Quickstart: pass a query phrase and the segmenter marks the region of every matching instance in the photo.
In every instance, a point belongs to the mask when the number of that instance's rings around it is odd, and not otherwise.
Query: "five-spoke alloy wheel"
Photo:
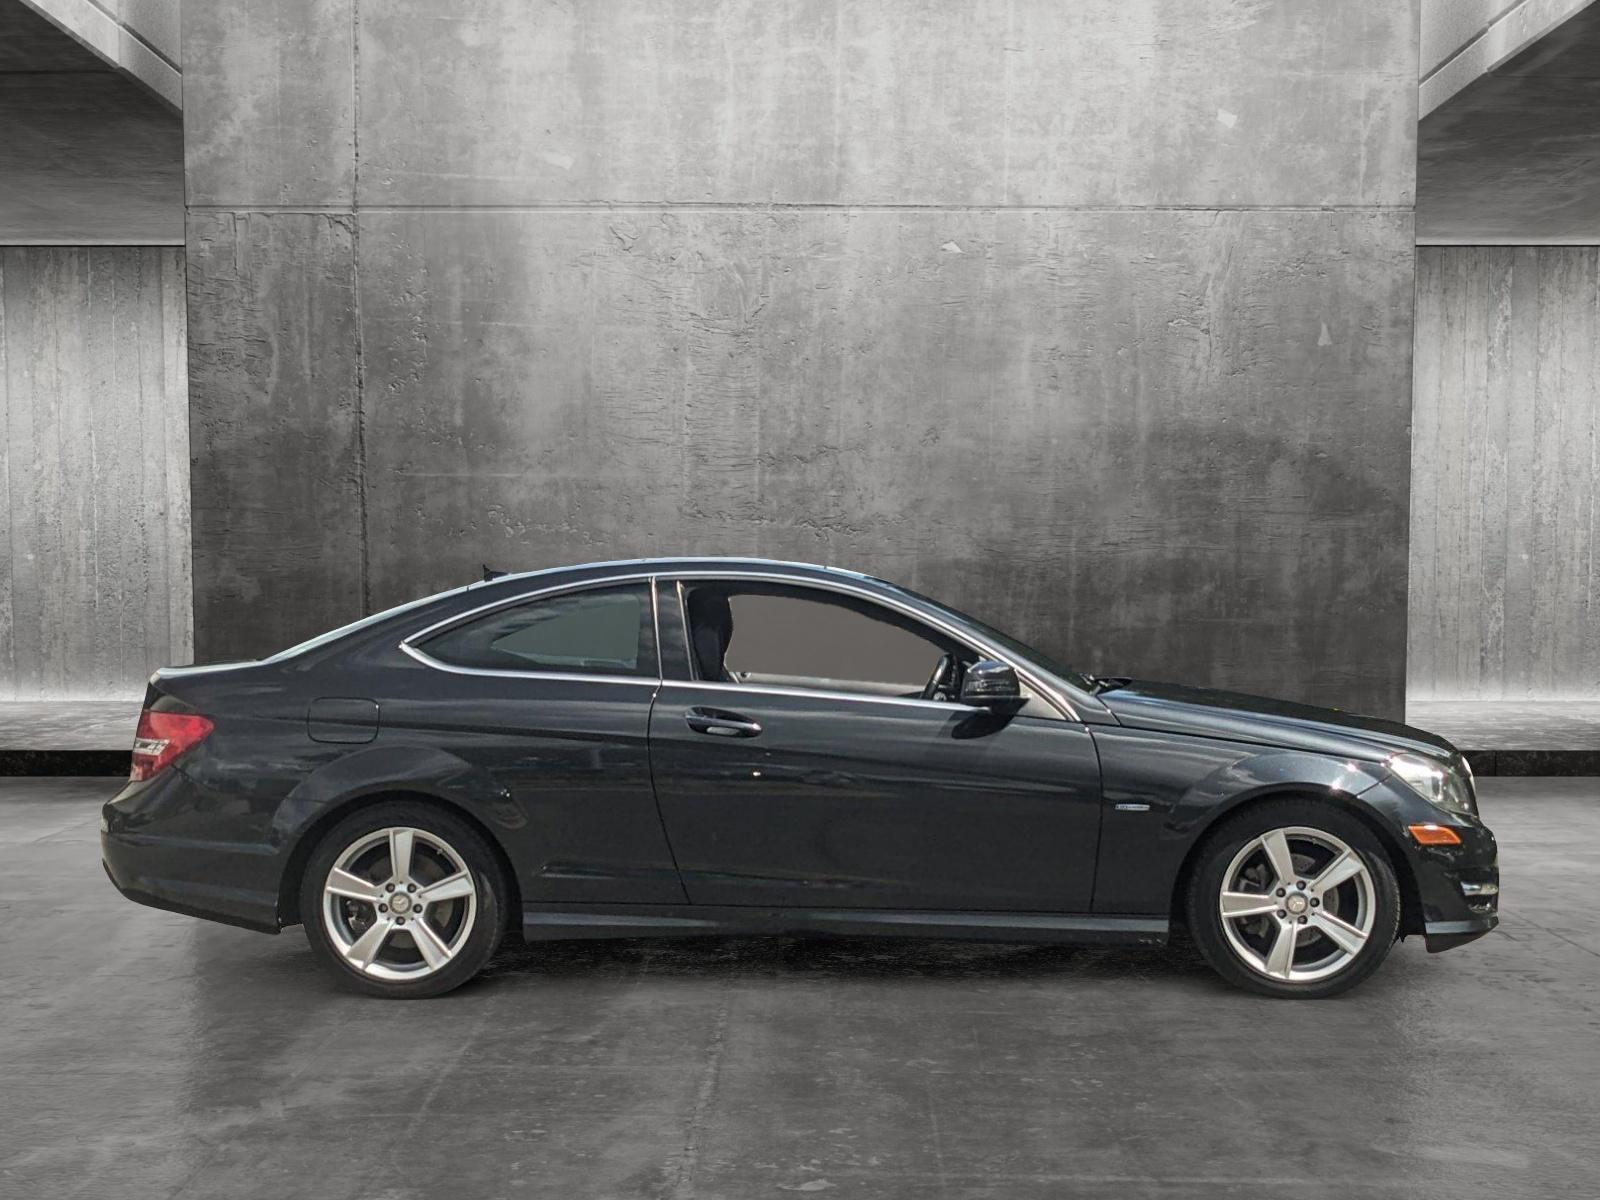
[[[1277,801],[1250,810],[1221,827],[1204,846],[1191,881],[1188,906],[1190,930],[1204,955],[1221,974],[1239,985],[1274,996],[1330,996],[1355,984],[1379,965],[1396,936],[1400,913],[1400,892],[1385,849],[1363,823],[1330,805],[1307,801]]]
[[[401,997],[433,996],[449,990],[476,974],[498,945],[505,908],[497,862],[476,831],[446,811],[415,802],[399,802],[366,808],[328,832],[319,843],[302,878],[300,909],[309,940],[341,981],[368,994]]]

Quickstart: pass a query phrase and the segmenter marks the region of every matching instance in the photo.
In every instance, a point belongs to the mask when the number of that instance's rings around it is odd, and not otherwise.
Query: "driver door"
[[[658,600],[663,641],[678,640],[649,719],[650,754],[658,804],[691,903],[799,908],[890,908],[1088,913],[1100,823],[1099,762],[1089,733],[1036,698],[1015,715],[997,715],[922,694],[946,653],[959,665],[980,657],[972,649],[870,599],[801,584],[690,578],[663,584]]]

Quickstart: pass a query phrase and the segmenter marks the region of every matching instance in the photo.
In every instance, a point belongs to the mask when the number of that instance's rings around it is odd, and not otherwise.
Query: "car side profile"
[[[1328,997],[1369,976],[1401,935],[1422,935],[1430,952],[1458,946],[1495,928],[1499,885],[1495,838],[1479,818],[1470,768],[1447,741],[1404,725],[1231,693],[1082,675],[974,619],[909,590],[859,573],[802,564],[705,558],[602,563],[500,577],[400,606],[259,661],[159,670],[149,682],[128,784],[103,808],[102,853],[111,882],[134,901],[267,932],[302,923],[314,952],[343,984],[378,997],[438,996],[476,975],[509,931],[530,939],[824,932],[1079,942],[1162,943],[1183,929],[1225,980],[1267,996]]]

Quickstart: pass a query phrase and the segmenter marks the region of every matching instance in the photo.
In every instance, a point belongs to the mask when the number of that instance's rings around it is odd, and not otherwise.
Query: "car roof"
[[[814,564],[752,558],[706,556],[685,558],[639,558],[564,565],[528,571],[497,573],[489,578],[414,599],[318,635],[260,660],[267,663],[287,661],[311,651],[330,649],[357,634],[381,628],[402,617],[416,617],[431,608],[446,606],[470,598],[514,595],[519,584],[537,579],[559,583],[564,577],[578,584],[603,580],[618,574],[658,573],[663,574],[729,570],[774,571],[800,579],[819,576],[843,578],[882,589],[894,586],[862,573]]]
[[[649,569],[665,574],[701,570],[731,569],[768,570],[775,568],[798,573],[816,573],[881,584],[885,581],[858,571],[814,563],[738,556],[696,556],[692,557],[662,557],[626,559],[564,565],[527,571],[498,573],[492,581],[497,585],[537,577],[580,572],[612,572],[626,570]]]

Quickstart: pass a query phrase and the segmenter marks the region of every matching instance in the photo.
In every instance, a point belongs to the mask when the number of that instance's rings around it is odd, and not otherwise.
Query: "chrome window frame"
[[[561,681],[618,683],[649,686],[680,685],[739,692],[898,705],[933,706],[943,711],[973,712],[982,710],[957,702],[845,692],[693,680],[668,680],[664,676],[660,625],[658,583],[664,579],[674,585],[687,653],[693,666],[683,585],[685,581],[710,580],[777,584],[846,595],[894,611],[1012,668],[1025,683],[1067,721],[1082,723],[1074,705],[1059,689],[1044,681],[1040,671],[969,630],[848,580],[848,576],[821,578],[770,571],[701,569],[637,572],[553,585],[506,597],[439,621],[409,635],[398,644],[400,650],[427,667],[463,675]],[[562,594],[644,581],[650,589],[657,669],[655,677],[462,667],[436,660],[414,644],[444,630],[507,607]]]
[[[444,619],[408,635],[397,645],[400,650],[424,666],[454,674],[483,677],[583,682],[598,682],[659,687],[663,680],[658,610],[654,574],[630,574],[555,585],[501,599]],[[467,667],[444,662],[428,654],[415,644],[435,634],[503,609],[563,594],[641,582],[645,583],[650,591],[651,622],[655,637],[655,675],[633,675]]]
[[[772,583],[839,593],[890,609],[920,624],[936,629],[958,642],[1008,666],[1051,707],[1056,709],[1066,720],[1082,723],[1073,705],[1058,689],[1042,681],[1036,669],[971,631],[921,611],[908,604],[841,580],[800,577],[776,572],[722,571],[711,569],[694,569],[666,573],[664,577],[676,582],[685,640],[694,669],[692,644],[689,640],[683,582],[707,579]],[[830,697],[861,702],[883,702],[897,704],[934,705],[947,711],[981,711],[955,701],[937,701],[818,690],[694,680],[684,681],[662,678],[663,685],[684,684],[700,687],[777,695]]]

